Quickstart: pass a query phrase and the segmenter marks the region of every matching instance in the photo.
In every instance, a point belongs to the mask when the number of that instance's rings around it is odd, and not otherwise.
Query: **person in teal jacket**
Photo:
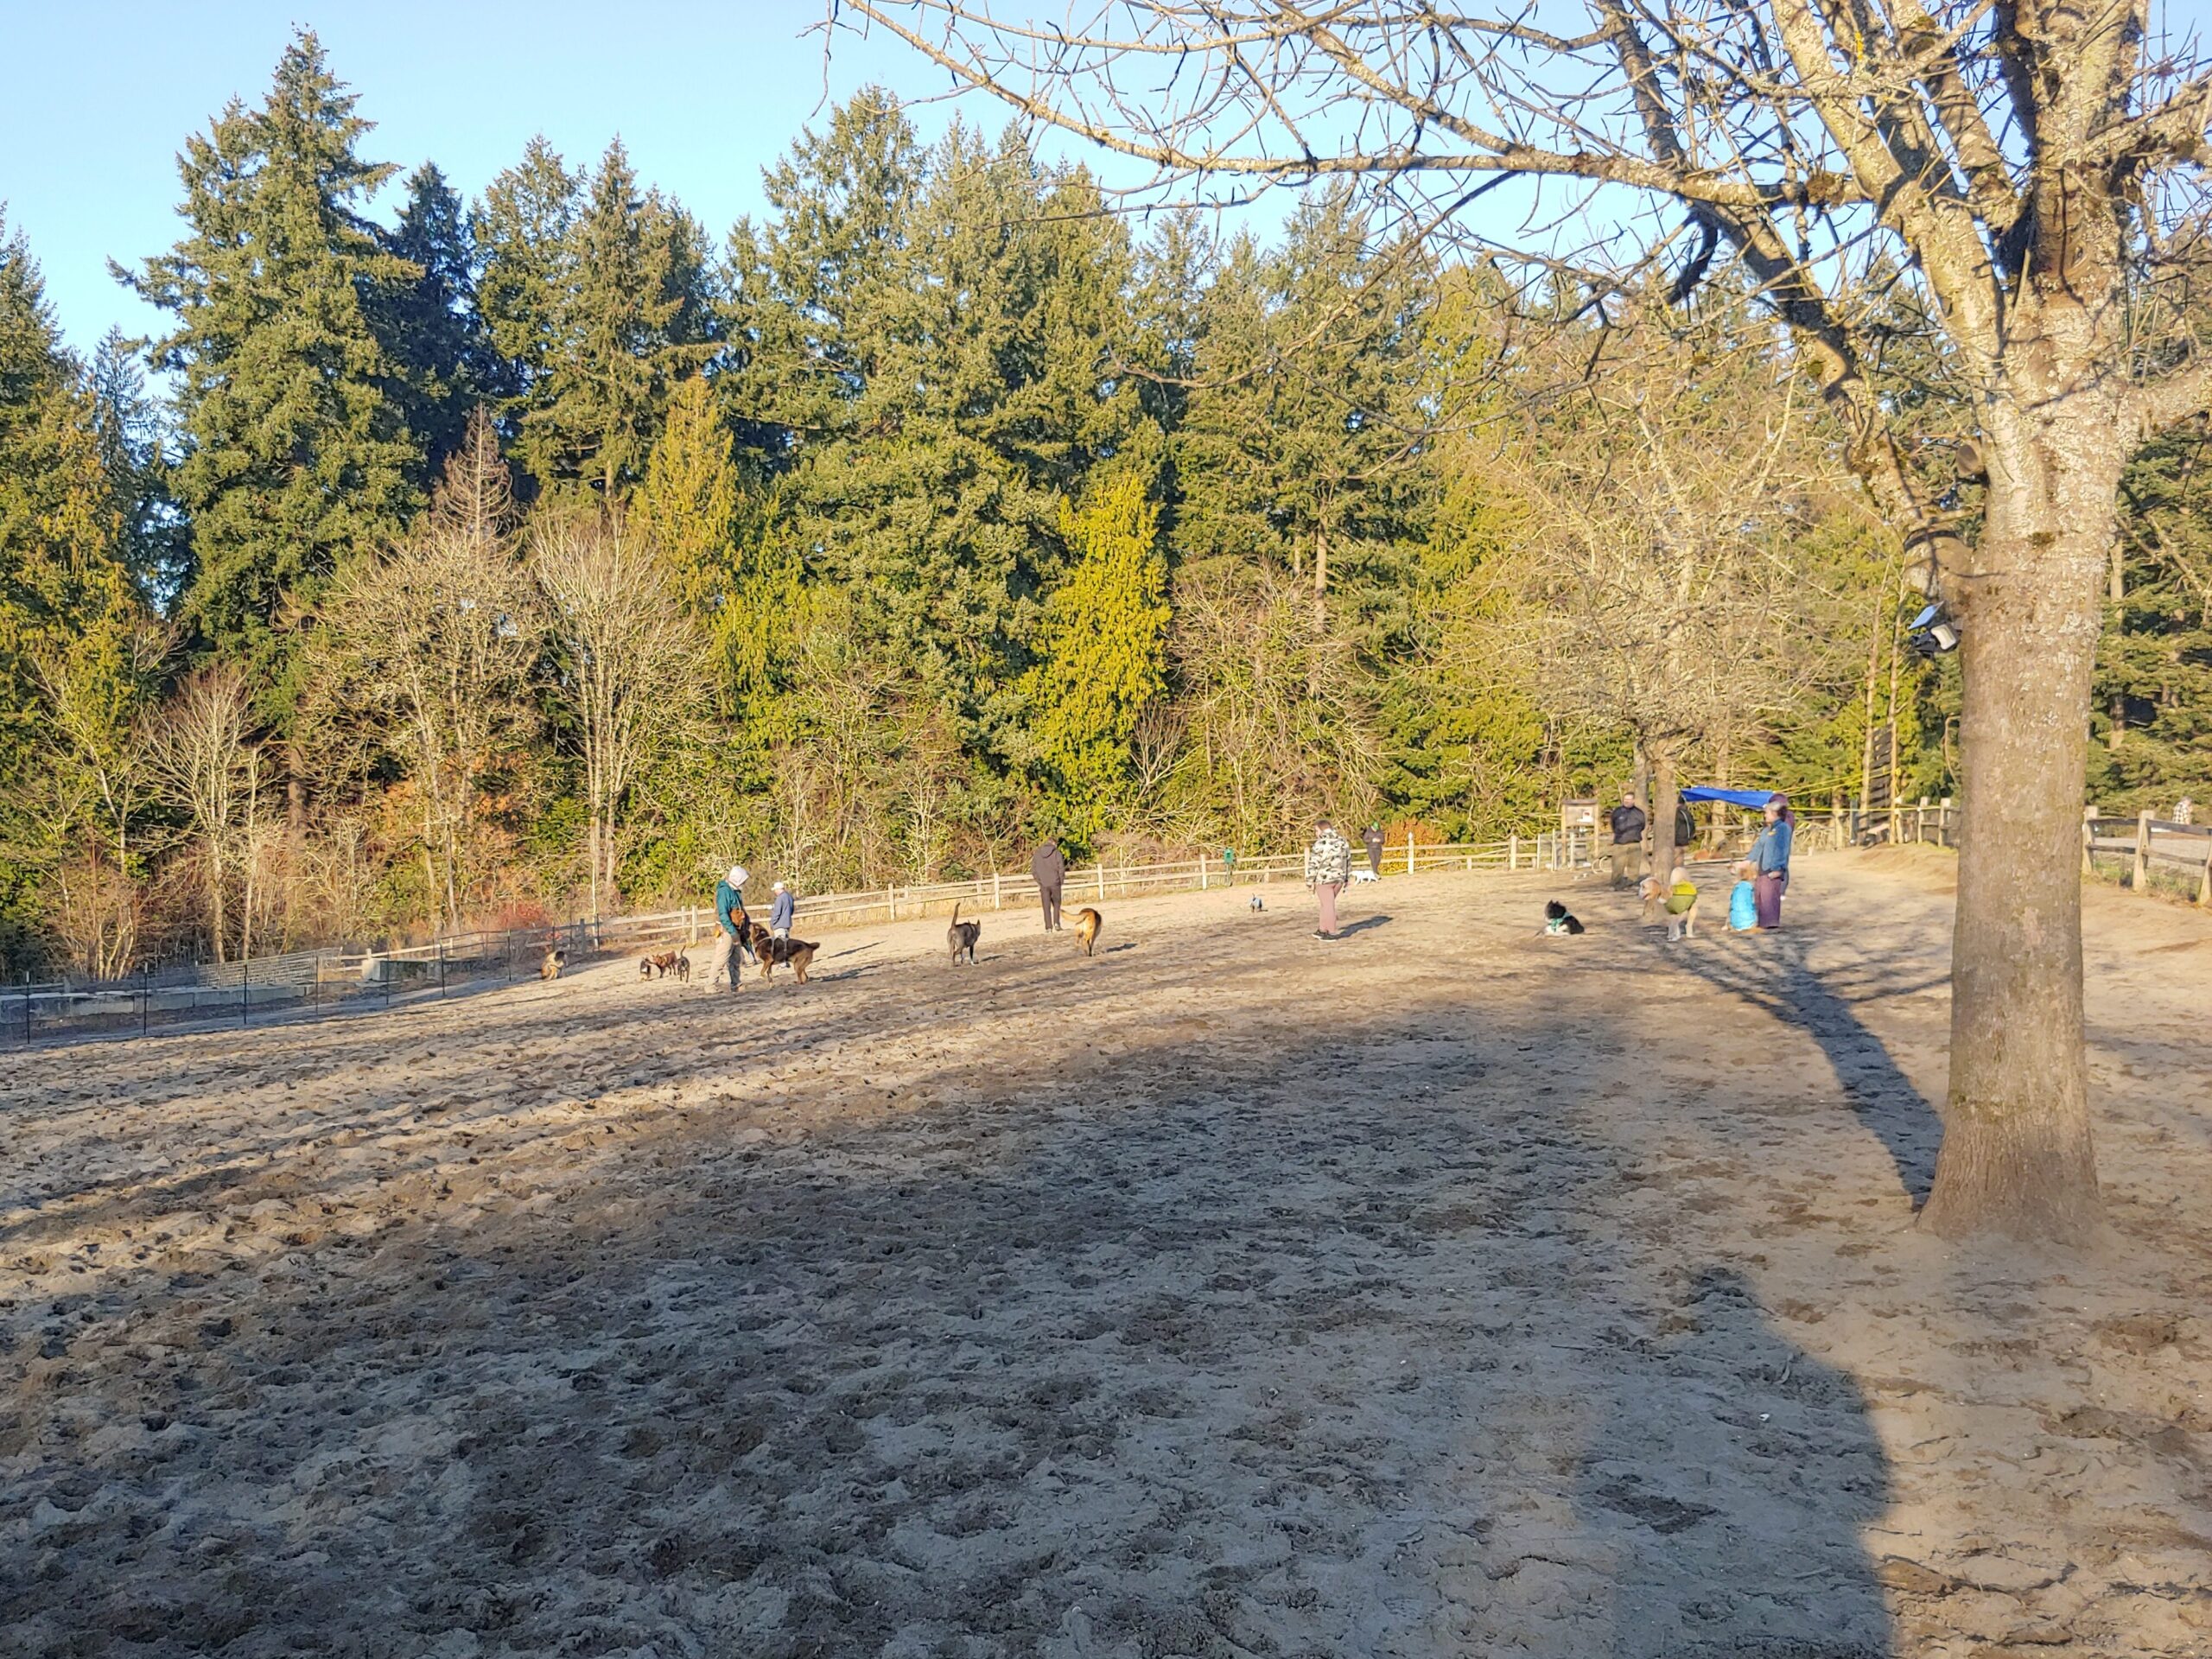
[[[742,889],[749,874],[743,867],[734,865],[717,883],[715,896],[717,931],[711,960],[703,982],[710,988],[716,975],[727,969],[729,989],[734,993],[741,989],[742,960],[750,954],[748,944],[749,916],[745,906]]]
[[[1765,804],[1766,822],[1751,849],[1748,861],[1753,865],[1758,928],[1773,931],[1780,927],[1780,902],[1786,889],[1794,838],[1795,816],[1785,796],[1776,792]]]

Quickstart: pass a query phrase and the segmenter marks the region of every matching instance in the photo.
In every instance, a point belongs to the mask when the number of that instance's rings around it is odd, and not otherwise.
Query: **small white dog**
[[[1354,885],[1377,882],[1380,877],[1373,870],[1363,868],[1354,868],[1351,872],[1351,880]]]

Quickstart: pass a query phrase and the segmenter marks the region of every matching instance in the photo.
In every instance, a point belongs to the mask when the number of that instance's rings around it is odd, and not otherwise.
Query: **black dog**
[[[958,964],[964,955],[966,960],[971,966],[975,962],[976,945],[981,932],[981,922],[963,923],[959,919],[959,906],[957,902],[947,935],[951,963]]]
[[[1554,899],[1548,902],[1545,907],[1546,924],[1541,935],[1581,935],[1586,931],[1583,924],[1568,912],[1561,902]]]

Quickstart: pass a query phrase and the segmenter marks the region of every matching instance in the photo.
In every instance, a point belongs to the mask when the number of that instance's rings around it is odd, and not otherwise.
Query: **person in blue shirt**
[[[1728,913],[1728,925],[1731,931],[1738,932],[1752,931],[1757,925],[1754,868],[1748,861],[1742,861],[1733,868],[1738,879],[1731,893]]]
[[[795,918],[795,899],[784,881],[779,880],[773,884],[771,912],[769,923],[771,936],[779,940],[789,939]]]
[[[1775,931],[1780,927],[1780,904],[1787,886],[1794,836],[1795,816],[1785,796],[1776,792],[1765,804],[1766,823],[1751,847],[1748,859],[1753,867],[1757,925],[1760,931]]]
[[[704,982],[710,988],[716,975],[727,969],[729,990],[735,992],[741,988],[741,964],[749,950],[746,943],[749,927],[749,917],[746,910],[742,889],[749,873],[741,866],[733,865],[716,885],[715,903],[718,932]]]

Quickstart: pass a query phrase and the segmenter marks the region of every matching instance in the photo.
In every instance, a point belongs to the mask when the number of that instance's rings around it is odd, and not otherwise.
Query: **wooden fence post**
[[[2082,867],[2084,876],[2094,874],[2093,860],[2095,807],[2093,803],[2084,806],[2082,837]]]
[[[993,909],[996,910],[1002,907],[1001,874],[995,871],[992,878],[993,890]]]
[[[1097,896],[1102,904],[1106,897],[1106,873],[1102,857],[1095,867],[1096,880]]]
[[[2132,890],[2141,891],[2146,884],[2150,838],[2150,811],[2145,808],[2139,811],[2132,873],[2130,885]]]
[[[1916,810],[1915,833],[1916,842],[1924,843],[1926,837],[1926,817],[1929,798],[1922,797]]]
[[[1407,861],[1406,872],[1409,876],[1414,873],[1414,837],[1413,830],[1409,827],[1407,835],[1406,855]]]
[[[2200,906],[2212,907],[2212,838],[2206,841],[2206,856],[2195,902]]]
[[[1207,873],[1207,855],[1202,851],[1198,857],[1199,888],[1201,892],[1206,891],[1208,884]]]
[[[890,920],[893,921],[897,920],[896,897],[895,885],[887,887],[887,904]]]

